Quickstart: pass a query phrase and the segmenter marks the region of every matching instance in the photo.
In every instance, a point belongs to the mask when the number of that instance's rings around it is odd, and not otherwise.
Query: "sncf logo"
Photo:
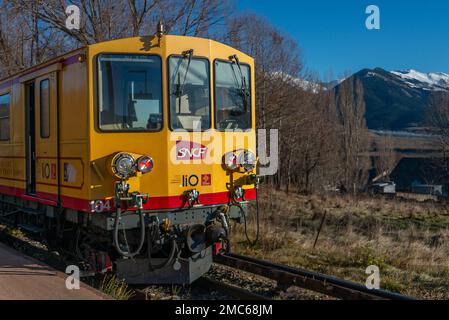
[[[176,142],[177,160],[185,160],[204,159],[208,148],[198,143],[187,141],[186,141],[181,140]]]

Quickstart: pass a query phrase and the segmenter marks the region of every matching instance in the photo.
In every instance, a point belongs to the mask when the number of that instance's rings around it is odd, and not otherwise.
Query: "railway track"
[[[369,289],[362,285],[349,281],[307,270],[299,268],[295,268],[254,258],[236,254],[227,254],[225,255],[219,255],[214,257],[214,262],[223,265],[251,273],[277,281],[278,285],[292,285],[330,296],[342,299],[361,300],[412,300],[412,298],[399,294],[383,290],[373,289]]]
[[[251,292],[237,286],[225,283],[206,277],[201,277],[192,284],[191,287],[206,292],[216,291],[234,299],[241,300],[271,300],[271,298]],[[129,288],[133,291],[133,295],[132,300],[148,300],[149,296],[147,292],[146,293],[147,286],[143,285],[129,285]]]
[[[209,290],[212,288],[215,290],[222,292],[236,299],[243,300],[271,300],[270,298],[259,294],[254,293],[236,286],[229,284],[224,283],[210,278],[202,277],[193,284]]]
[[[307,270],[299,268],[295,268],[237,254],[227,254],[225,255],[219,255],[214,257],[214,262],[226,266],[244,271],[276,281],[280,285],[296,286],[316,292],[341,299],[364,300],[412,300],[412,298],[399,294],[383,290],[369,289],[362,285],[349,281]],[[214,290],[222,292],[234,298],[244,300],[268,300],[271,298],[257,294],[244,289],[205,277],[201,277],[194,285],[207,289],[213,288]],[[48,253],[41,249],[31,244],[16,237],[9,235],[4,232],[0,232],[0,239],[4,242],[10,244],[17,243],[25,254],[36,253],[47,258],[43,260],[57,269],[61,270],[63,264],[60,259],[53,257],[49,257]],[[141,288],[133,288],[136,293],[135,300],[146,300],[146,292]]]

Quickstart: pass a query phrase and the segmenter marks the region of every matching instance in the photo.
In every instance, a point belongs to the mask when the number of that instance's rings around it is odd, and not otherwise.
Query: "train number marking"
[[[111,210],[110,200],[104,200],[106,201],[101,200],[97,200],[95,201],[91,201],[91,211],[94,212],[100,213]]]
[[[42,163],[42,171],[41,169],[43,179],[48,180],[50,179],[55,180],[56,178],[57,173],[56,164],[52,163]]]
[[[51,166],[51,179],[55,180],[56,178],[56,164],[52,163]]]

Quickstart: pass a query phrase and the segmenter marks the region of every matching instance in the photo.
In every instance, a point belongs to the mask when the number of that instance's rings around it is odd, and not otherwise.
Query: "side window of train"
[[[50,138],[50,84],[48,79],[40,81],[40,132],[41,138]]]
[[[162,127],[162,66],[161,57],[154,55],[124,54],[101,54],[98,58],[98,108],[99,128],[103,131],[159,131]]]
[[[6,141],[10,140],[10,94],[8,93],[6,94],[0,95],[0,141]]]

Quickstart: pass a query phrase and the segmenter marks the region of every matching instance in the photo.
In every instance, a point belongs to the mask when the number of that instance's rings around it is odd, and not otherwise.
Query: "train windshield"
[[[204,59],[194,58],[190,56],[178,57],[177,56],[169,58],[170,92],[170,124],[172,129],[182,129],[192,131],[197,131],[210,129],[211,125],[210,86],[210,77],[208,60]]]
[[[99,126],[101,130],[108,131],[156,131],[162,129],[162,80],[161,61],[160,57],[152,55],[134,55],[112,54],[103,54],[99,56],[98,69],[98,76]]]
[[[242,65],[235,63],[216,60],[215,63],[215,88],[216,128],[220,130],[243,130],[251,128],[251,101],[250,68],[248,65]]]

